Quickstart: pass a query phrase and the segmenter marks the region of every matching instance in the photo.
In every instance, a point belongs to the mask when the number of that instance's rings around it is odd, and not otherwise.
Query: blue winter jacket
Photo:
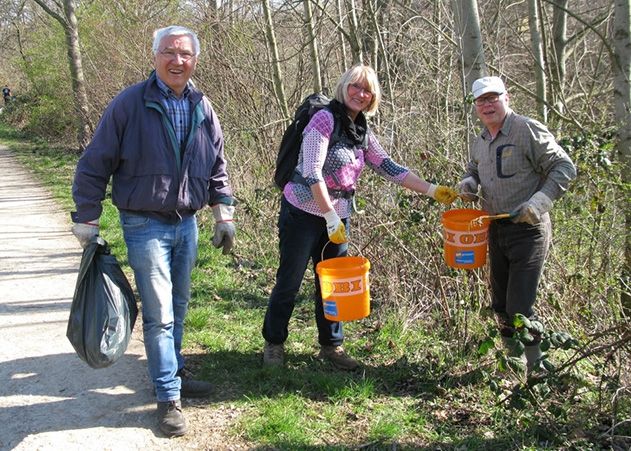
[[[112,175],[112,202],[117,208],[174,223],[209,204],[224,203],[230,205],[234,203],[226,171],[223,135],[218,119],[208,99],[199,91],[192,87],[188,97],[191,102],[191,127],[185,145],[180,148],[172,124],[160,101],[162,94],[157,86],[155,71],[148,79],[124,90],[115,97],[104,112],[92,140],[79,160],[76,170],[72,191],[77,211],[71,214],[73,222],[86,222],[100,217],[108,181]]]

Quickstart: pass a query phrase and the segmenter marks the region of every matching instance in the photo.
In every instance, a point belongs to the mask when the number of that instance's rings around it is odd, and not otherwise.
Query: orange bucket
[[[489,220],[483,220],[481,224],[472,223],[472,221],[480,216],[488,215],[485,211],[473,209],[454,209],[443,213],[442,218],[444,237],[444,256],[446,264],[452,268],[465,269],[471,269],[481,267],[486,263],[488,230],[489,224]]]
[[[370,263],[366,258],[359,256],[345,256],[320,261],[315,268],[319,277],[325,318],[332,321],[351,321],[367,317],[370,312],[369,273]]]

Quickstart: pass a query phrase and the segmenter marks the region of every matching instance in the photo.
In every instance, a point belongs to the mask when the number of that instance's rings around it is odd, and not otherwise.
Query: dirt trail
[[[54,203],[51,197],[27,170],[20,166],[6,149],[0,146],[0,428],[0,450],[86,450],[141,449],[146,450],[190,448],[183,439],[165,439],[156,427],[155,404],[146,370],[144,348],[137,330],[125,355],[109,368],[93,370],[78,358],[65,335],[68,316],[81,255],[81,248],[69,231],[69,219]]]

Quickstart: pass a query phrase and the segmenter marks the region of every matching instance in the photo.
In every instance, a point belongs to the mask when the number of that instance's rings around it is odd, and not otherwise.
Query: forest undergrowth
[[[264,449],[628,449],[631,445],[630,327],[620,305],[620,271],[624,236],[623,215],[619,208],[619,170],[608,161],[612,141],[607,134],[574,136],[561,141],[579,168],[579,177],[553,211],[554,241],[541,286],[537,308],[545,328],[546,357],[539,370],[526,378],[520,359],[506,355],[497,336],[494,315],[490,313],[486,268],[471,271],[451,269],[444,264],[440,215],[446,208],[428,199],[406,193],[368,174],[362,180],[357,201],[364,213],[355,215],[351,232],[351,253],[364,255],[371,263],[371,313],[368,318],[345,324],[345,349],[364,363],[360,372],[342,373],[315,358],[317,347],[312,301],[312,270],[308,271],[290,327],[285,369],[270,369],[260,366],[263,343],[260,330],[278,259],[275,222],[280,195],[266,178],[243,175],[237,182],[238,241],[233,254],[225,257],[211,246],[212,216],[207,210],[199,213],[200,235],[199,261],[193,276],[193,295],[187,320],[185,342],[189,363],[200,376],[218,384],[218,394],[204,409],[229,413],[226,442]],[[70,185],[77,154],[43,141],[31,141],[7,125],[1,125],[0,140],[48,186],[65,210],[71,211]],[[115,209],[106,198],[101,231],[123,265],[128,265]],[[433,156],[424,162],[426,173],[442,174],[441,183],[456,183],[459,167],[452,161]],[[248,166],[235,155],[233,166]],[[200,443],[199,435],[182,439]]]

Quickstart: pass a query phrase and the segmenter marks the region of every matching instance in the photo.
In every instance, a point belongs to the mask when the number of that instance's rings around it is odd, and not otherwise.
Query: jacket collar
[[[512,109],[508,108],[507,113],[504,119],[502,126],[497,134],[501,133],[505,135],[509,134],[511,127],[515,119],[515,114]],[[486,126],[481,134],[481,136],[486,140],[491,140],[491,135]]]
[[[150,102],[155,102],[160,103],[164,95],[159,86],[158,87],[157,76],[154,69],[145,82],[143,97],[145,103]],[[189,90],[188,97],[193,106],[197,105],[201,100],[203,96],[202,92],[197,89],[189,82],[187,88]]]

